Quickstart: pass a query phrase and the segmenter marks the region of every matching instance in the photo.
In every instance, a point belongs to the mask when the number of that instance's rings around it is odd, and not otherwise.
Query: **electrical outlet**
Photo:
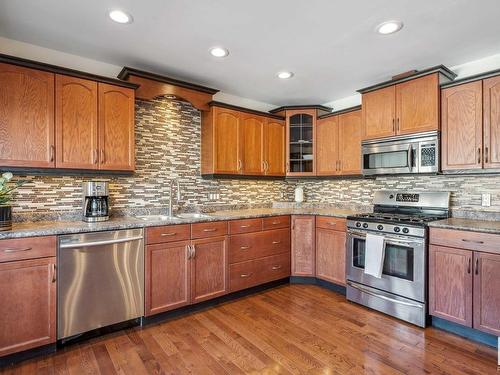
[[[487,193],[483,193],[481,196],[481,205],[485,207],[487,207],[491,206],[491,194]]]

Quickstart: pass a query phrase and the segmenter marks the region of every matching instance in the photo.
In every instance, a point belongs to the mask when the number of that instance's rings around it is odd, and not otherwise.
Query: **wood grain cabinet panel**
[[[339,145],[339,166],[340,174],[345,175],[361,175],[361,110],[338,115],[339,129],[339,135],[338,139]]]
[[[475,252],[474,255],[474,328],[478,329],[496,336],[500,336],[500,255]]]
[[[316,135],[316,150],[317,154],[316,173],[318,175],[336,175],[340,174],[339,155],[339,123],[338,116],[331,116],[317,120]],[[357,151],[361,152],[360,149]]]
[[[442,170],[469,169],[478,169],[482,168],[482,146],[483,142],[482,105],[482,81],[477,81],[443,89],[441,93],[442,109]]]
[[[484,113],[483,117],[484,121],[484,168],[500,168],[500,76],[498,76],[483,80],[483,107]]]
[[[191,238],[194,239],[201,238],[216,237],[226,235],[228,232],[228,221],[218,221],[216,222],[211,222],[195,223],[191,225]]]
[[[56,75],[55,97],[56,119],[56,168],[98,169],[98,97],[97,82],[61,75]]]
[[[286,252],[290,253],[290,230],[286,228],[284,229],[280,229],[236,235],[231,236],[229,240],[229,263],[235,263],[263,257]]]
[[[191,225],[187,224],[183,224],[179,225],[173,225],[153,227],[146,228],[145,232],[146,234],[146,244],[154,244],[168,242],[176,242],[190,239],[191,231]]]
[[[99,168],[105,170],[133,171],[135,167],[135,138],[134,134],[135,120],[134,112],[135,98],[134,90],[132,89],[102,83],[98,83],[98,92],[99,104],[98,108],[99,126]]]
[[[241,129],[240,120],[240,114],[236,111],[215,107],[213,117],[214,147],[214,173],[227,174],[237,174],[241,173],[241,156],[240,133]]]
[[[334,283],[344,285],[346,276],[345,272],[346,264],[346,235],[345,231],[339,231],[320,228],[316,228],[316,277]]]
[[[0,262],[5,262],[46,257],[56,257],[56,236],[42,236],[40,237],[32,237],[22,238],[6,239],[0,240]]]
[[[472,299],[473,277],[472,273],[473,251],[444,247],[435,245],[431,245],[429,251],[430,255],[429,260],[429,313],[434,316],[446,319],[456,323],[471,327],[473,322]]]
[[[395,92],[395,86],[390,86],[381,89],[362,94],[362,139],[364,140],[382,138],[391,136],[395,134],[395,117],[396,113]]]
[[[297,276],[315,276],[315,216],[292,215],[291,251],[292,262],[291,271],[292,275]]]
[[[396,133],[400,135],[416,133],[428,131],[439,130],[439,80],[438,73],[435,73],[401,83],[396,86]]]
[[[264,161],[265,175],[274,176],[285,176],[285,142],[286,134],[284,121],[273,119],[267,119],[264,128]]]
[[[242,113],[240,129],[241,164],[242,174],[247,175],[261,175],[265,172],[263,151],[264,143],[264,131],[265,117]]]
[[[37,259],[0,263],[0,314],[2,321],[0,332],[0,356],[6,355],[56,342],[56,276],[55,272],[56,257],[49,257]]]
[[[220,237],[194,240],[191,243],[194,248],[194,253],[191,260],[191,302],[195,303],[214,298],[228,293],[228,263],[227,236]]]
[[[0,63],[0,166],[31,167],[54,167],[55,163],[54,114],[54,74],[8,64]]]
[[[189,245],[191,241],[180,241],[146,246],[145,311],[145,315],[148,316],[167,311],[190,304],[190,280]]]
[[[247,219],[235,220],[229,221],[229,234],[237,234],[255,232],[262,230],[262,218],[256,218],[254,219]]]
[[[289,228],[290,226],[290,216],[288,215],[282,215],[284,216],[279,216],[265,217],[262,219],[263,225],[263,230],[266,230],[282,228]]]

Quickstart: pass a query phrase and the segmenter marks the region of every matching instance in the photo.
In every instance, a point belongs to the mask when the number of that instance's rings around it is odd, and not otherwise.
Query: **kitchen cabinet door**
[[[133,89],[126,88],[102,83],[98,83],[98,96],[99,104],[98,108],[99,128],[99,169],[106,170],[133,171],[135,167],[135,138],[134,134],[135,120],[134,114],[135,96]]]
[[[500,255],[496,254],[483,253],[479,252],[474,252],[474,328],[478,329],[496,336],[500,336]]]
[[[392,136],[396,134],[395,129],[395,113],[396,111],[395,86],[390,86],[388,87],[362,94],[362,139],[364,140],[382,138]]]
[[[97,82],[61,75],[56,75],[55,96],[56,120],[56,168],[98,169],[98,122],[97,115],[98,101]]]
[[[264,174],[263,151],[263,145],[264,127],[265,119],[259,116],[243,113],[241,115],[240,133],[241,161],[241,173],[245,175],[260,175]]]
[[[267,119],[267,120],[264,126],[264,152],[265,174],[271,176],[285,176],[285,123],[282,121],[275,119]]]
[[[483,80],[483,109],[484,113],[483,117],[484,121],[484,168],[500,168],[500,77],[498,76]]]
[[[473,251],[431,245],[429,251],[429,314],[466,326],[472,327],[472,300],[473,286],[472,263]]]
[[[438,73],[435,73],[401,83],[396,86],[396,133],[400,135],[439,130],[439,84]]]
[[[441,94],[442,106],[442,170],[478,169],[482,169],[482,158],[483,130],[482,115],[483,111],[482,94],[482,81],[477,81],[448,88],[442,90]]]
[[[145,315],[148,316],[167,311],[190,304],[190,270],[189,251],[188,246],[191,241],[180,241],[146,246],[145,279]]]
[[[346,233],[341,231],[329,230],[321,228],[316,228],[316,277],[337,284],[345,285],[346,249]]]
[[[339,168],[342,175],[361,175],[361,111],[354,111],[348,113],[342,114],[338,116],[339,120]]]
[[[291,271],[293,276],[315,276],[315,216],[292,215],[291,253],[292,261]]]
[[[31,167],[40,167],[45,168],[54,167],[55,163],[54,124],[54,74],[7,64],[0,63],[0,166]]]
[[[316,121],[317,113],[315,109],[309,110],[286,110],[287,134],[286,150],[287,158],[287,176],[314,176],[316,173],[316,164],[315,160],[316,154]]]
[[[317,155],[316,172],[317,175],[335,175],[340,174],[339,143],[339,120],[338,116],[331,116],[317,120],[316,135],[316,157]]]
[[[194,240],[191,243],[194,248],[194,253],[191,260],[191,302],[195,303],[214,298],[228,293],[228,263],[227,236],[217,237]]]
[[[227,174],[236,174],[241,173],[240,136],[240,116],[239,112],[227,109],[215,107],[213,117],[214,147],[214,173]]]
[[[56,282],[55,257],[37,259],[0,263],[0,315],[2,319],[0,330],[0,356],[6,355],[56,342]]]

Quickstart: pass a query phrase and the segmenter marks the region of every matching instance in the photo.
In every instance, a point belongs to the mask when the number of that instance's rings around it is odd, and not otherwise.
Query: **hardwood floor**
[[[119,332],[66,348],[52,355],[29,361],[2,371],[7,374],[206,374],[452,374],[496,374],[496,350],[461,338],[434,328],[423,330],[379,313],[348,302],[340,295],[316,286],[302,285],[287,285],[159,324]]]

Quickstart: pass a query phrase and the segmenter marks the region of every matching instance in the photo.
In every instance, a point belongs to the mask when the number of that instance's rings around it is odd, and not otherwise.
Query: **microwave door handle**
[[[411,143],[408,147],[407,160],[409,171],[411,172],[413,168],[413,148]]]

